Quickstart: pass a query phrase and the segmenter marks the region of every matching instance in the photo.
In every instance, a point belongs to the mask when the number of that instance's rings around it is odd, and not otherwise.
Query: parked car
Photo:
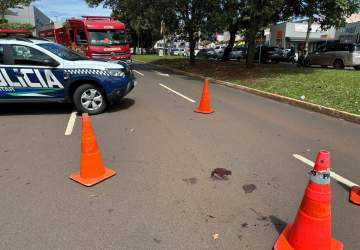
[[[279,63],[283,57],[283,50],[278,47],[261,46],[257,46],[255,54],[255,60],[257,60],[257,62],[260,58],[260,63],[266,63],[270,62]]]
[[[355,44],[349,43],[328,43],[322,46],[321,46],[316,50],[312,53],[309,53],[307,57],[304,60],[304,65],[308,66],[315,65],[319,65],[325,68],[329,66],[332,66],[337,69],[342,69],[345,67],[353,67],[357,70],[360,70],[360,43]]]
[[[238,46],[239,47],[234,47],[230,53],[229,59],[230,57],[230,59],[234,59],[238,60],[246,58],[247,50],[247,48],[246,47],[242,47]]]
[[[217,55],[216,51],[212,48],[209,48],[205,49],[200,49],[196,56],[197,58],[202,59],[214,59],[218,56]]]

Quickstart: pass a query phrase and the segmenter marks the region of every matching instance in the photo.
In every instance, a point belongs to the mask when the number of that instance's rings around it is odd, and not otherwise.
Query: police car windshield
[[[101,46],[118,45],[122,45],[127,44],[125,32],[124,30],[89,30],[89,36],[90,44],[93,46]]]
[[[85,57],[80,55],[65,47],[59,44],[53,43],[43,43],[41,44],[37,44],[41,47],[49,51],[59,57],[65,60],[72,61],[82,60],[86,60],[89,59]]]

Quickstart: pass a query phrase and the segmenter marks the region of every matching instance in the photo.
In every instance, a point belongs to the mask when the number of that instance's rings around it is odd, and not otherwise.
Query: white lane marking
[[[162,73],[158,71],[153,70],[153,72],[154,72],[159,75],[162,76],[170,77],[170,75],[168,74]]]
[[[77,112],[75,111],[71,113],[70,116],[65,132],[65,136],[68,136],[72,134],[74,126],[75,125]]]
[[[163,84],[159,83],[159,85],[168,90],[187,100],[193,103],[197,102],[196,101],[176,91],[168,87]]]
[[[330,176],[337,181],[349,187],[355,186],[359,186],[359,185],[343,177],[332,171],[330,171]],[[293,154],[293,157],[297,159],[310,166],[311,167],[313,167],[315,163],[308,159],[302,156],[297,154]]]
[[[133,70],[134,72],[142,76],[144,76],[144,74],[136,70]]]

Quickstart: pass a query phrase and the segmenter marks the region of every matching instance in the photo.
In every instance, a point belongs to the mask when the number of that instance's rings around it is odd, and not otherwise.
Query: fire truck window
[[[26,46],[18,45],[12,45],[12,55],[14,60],[14,64],[17,65],[32,65],[47,66],[49,61],[53,61],[53,59],[44,53],[32,48]]]
[[[78,31],[76,38],[76,43],[79,44],[87,44],[87,42],[86,33],[83,31]]]
[[[91,45],[96,46],[117,45],[122,45],[127,44],[126,35],[124,30],[89,30],[89,38]]]

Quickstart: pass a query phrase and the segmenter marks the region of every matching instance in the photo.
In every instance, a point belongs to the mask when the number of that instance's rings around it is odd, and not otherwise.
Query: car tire
[[[83,113],[87,113],[91,115],[94,115],[102,113],[107,107],[107,101],[103,91],[99,88],[96,86],[92,84],[83,84],[78,87],[75,91],[73,95],[73,102],[78,112]]]
[[[333,67],[336,69],[344,69],[345,66],[344,65],[343,61],[340,59],[336,59],[334,62]]]
[[[326,65],[321,65],[321,68],[328,68],[328,66]]]
[[[355,71],[356,70],[360,70],[360,66],[354,66]]]

